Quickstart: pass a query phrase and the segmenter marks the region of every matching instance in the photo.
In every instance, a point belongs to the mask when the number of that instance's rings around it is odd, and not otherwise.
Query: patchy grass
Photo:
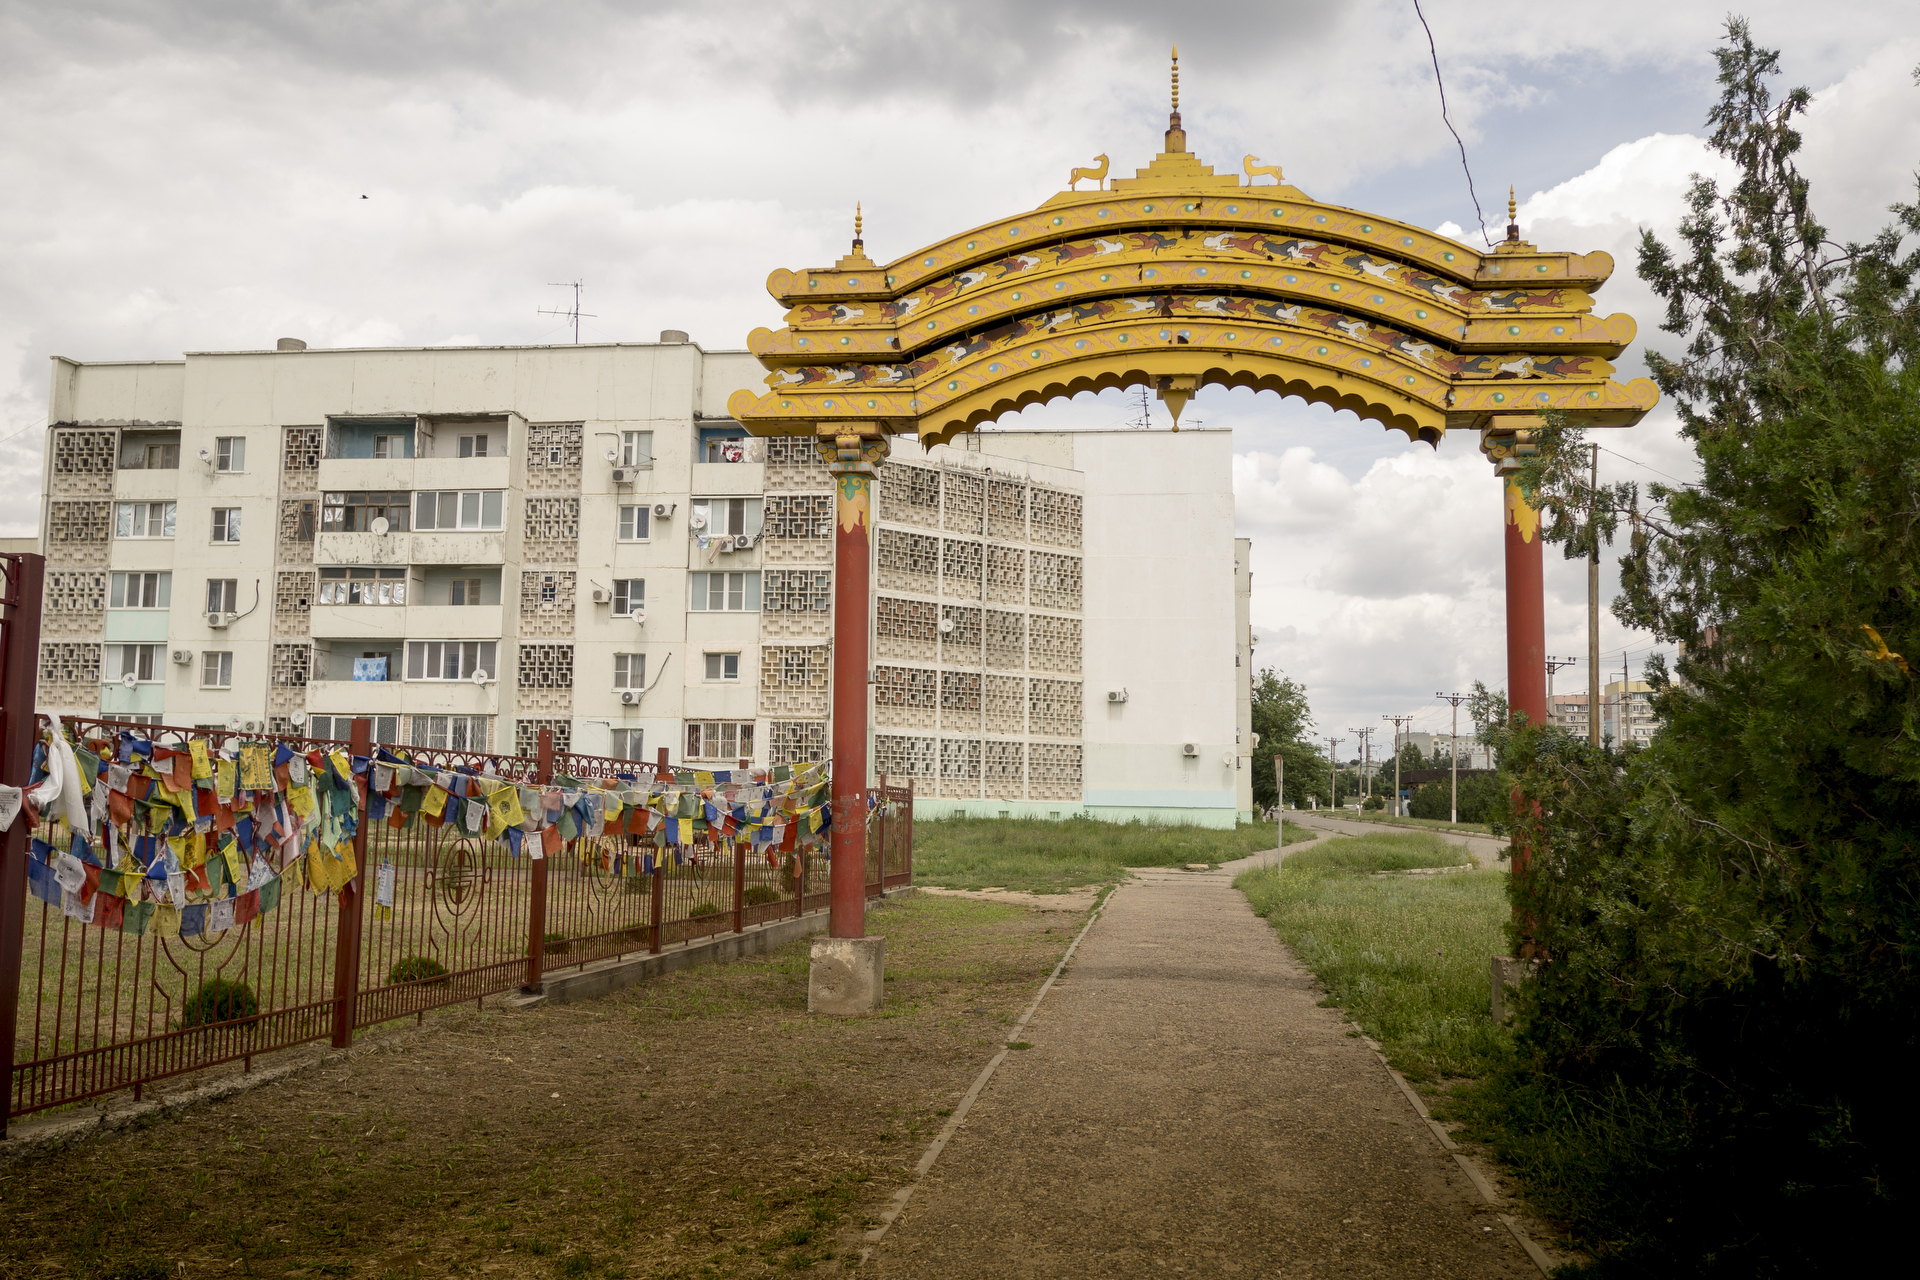
[[[950,899],[907,899],[872,911],[871,931],[887,938],[887,1007],[879,1018],[831,1020],[805,1014],[809,942],[732,963],[688,969],[595,1002],[521,1012],[448,1010],[421,1032],[371,1037],[353,1058],[120,1134],[0,1169],[0,1277],[54,1275],[81,1280],[270,1276],[667,1277],[833,1275],[856,1257],[859,1237],[1063,952],[1084,915]]]
[[[1089,819],[1070,820],[947,818],[915,821],[914,871],[916,882],[953,889],[1009,888],[1037,893],[1057,893],[1081,886],[1111,884],[1122,878],[1126,867],[1163,866],[1202,863],[1214,865],[1275,847],[1272,823],[1241,824],[1232,830],[1193,826],[1106,822]],[[1288,823],[1285,828],[1288,843],[1313,838],[1317,833]]]
[[[1235,881],[1257,913],[1265,917],[1366,1033],[1379,1042],[1396,1068],[1415,1080],[1478,1076],[1491,1068],[1507,1034],[1491,1020],[1489,1009],[1489,958],[1503,949],[1502,923],[1508,912],[1504,871],[1478,870],[1427,877],[1376,874],[1416,867],[1464,865],[1463,851],[1433,835],[1378,835],[1335,839],[1286,860],[1284,867],[1246,872]]]
[[[1489,825],[1484,823],[1453,823],[1446,820],[1394,816],[1376,811],[1357,813],[1350,811],[1331,812],[1322,810],[1321,815],[1353,821],[1361,821],[1405,828],[1487,835],[1492,834]]]

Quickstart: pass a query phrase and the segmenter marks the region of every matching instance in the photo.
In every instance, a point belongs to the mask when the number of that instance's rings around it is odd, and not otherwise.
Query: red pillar
[[[1548,719],[1546,676],[1543,569],[1539,515],[1527,501],[1513,475],[1503,476],[1508,687],[1511,710],[1525,714],[1532,725],[1545,724]]]
[[[29,781],[37,727],[35,711],[45,561],[39,554],[10,554],[0,559],[6,579],[0,591],[0,691],[0,781],[25,789]],[[27,856],[32,831],[23,811],[0,838],[0,1138],[6,1138],[8,1117],[14,1098],[14,1065],[28,887]]]
[[[868,765],[868,732],[871,608],[872,482],[889,446],[877,429],[866,429],[819,442],[836,489],[832,675],[832,808],[829,936],[839,938],[865,937],[865,824]]]

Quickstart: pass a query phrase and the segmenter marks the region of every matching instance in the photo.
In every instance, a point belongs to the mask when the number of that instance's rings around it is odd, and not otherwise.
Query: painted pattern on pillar
[[[1532,542],[1538,533],[1539,515],[1527,500],[1516,476],[1508,475],[1505,479],[1505,523],[1516,526],[1523,542]]]
[[[837,479],[836,519],[838,531],[843,534],[863,534],[871,523],[871,477],[862,473],[840,474]]]

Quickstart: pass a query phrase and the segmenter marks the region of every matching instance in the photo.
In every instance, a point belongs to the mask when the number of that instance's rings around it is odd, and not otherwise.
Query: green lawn
[[[1381,871],[1466,864],[1463,851],[1431,834],[1384,834],[1337,838],[1287,859],[1283,867],[1248,871],[1235,880],[1239,888],[1368,1035],[1380,1042],[1393,1065],[1414,1080],[1480,1075],[1489,1069],[1506,1033],[1491,1020],[1489,1009],[1489,958],[1505,949],[1501,926],[1507,915],[1506,872],[1475,870],[1429,877],[1375,875]]]
[[[1368,811],[1359,815],[1349,811],[1329,811],[1324,809],[1319,811],[1321,815],[1353,821],[1363,821],[1420,830],[1449,831],[1476,834],[1491,834],[1489,826],[1484,823],[1452,823],[1445,820],[1392,816],[1379,811]]]
[[[1068,820],[951,818],[915,822],[914,875],[916,883],[955,889],[1005,888],[1052,894],[1080,886],[1112,884],[1122,878],[1126,867],[1161,866],[1203,863],[1213,865],[1274,848],[1274,826],[1268,823],[1242,824],[1232,830],[1170,825],[1120,824],[1081,818]],[[1285,827],[1287,843],[1311,839],[1317,833],[1289,824]]]

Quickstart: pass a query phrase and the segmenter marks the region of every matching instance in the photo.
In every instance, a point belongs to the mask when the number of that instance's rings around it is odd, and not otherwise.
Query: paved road
[[[1537,1277],[1538,1271],[1433,1140],[1364,1042],[1349,1036],[1338,1010],[1320,1008],[1313,980],[1233,889],[1231,867],[1208,874],[1149,868],[1118,889],[1024,1035],[1032,1048],[1011,1054],[873,1256],[873,1270],[885,1277],[1379,1276]]]
[[[1336,818],[1312,811],[1287,811],[1287,821],[1325,832],[1352,835],[1405,834],[1417,833],[1424,829],[1359,820]],[[1504,868],[1509,843],[1507,838],[1452,831],[1432,831],[1444,840],[1464,847],[1489,867],[1499,865]]]

